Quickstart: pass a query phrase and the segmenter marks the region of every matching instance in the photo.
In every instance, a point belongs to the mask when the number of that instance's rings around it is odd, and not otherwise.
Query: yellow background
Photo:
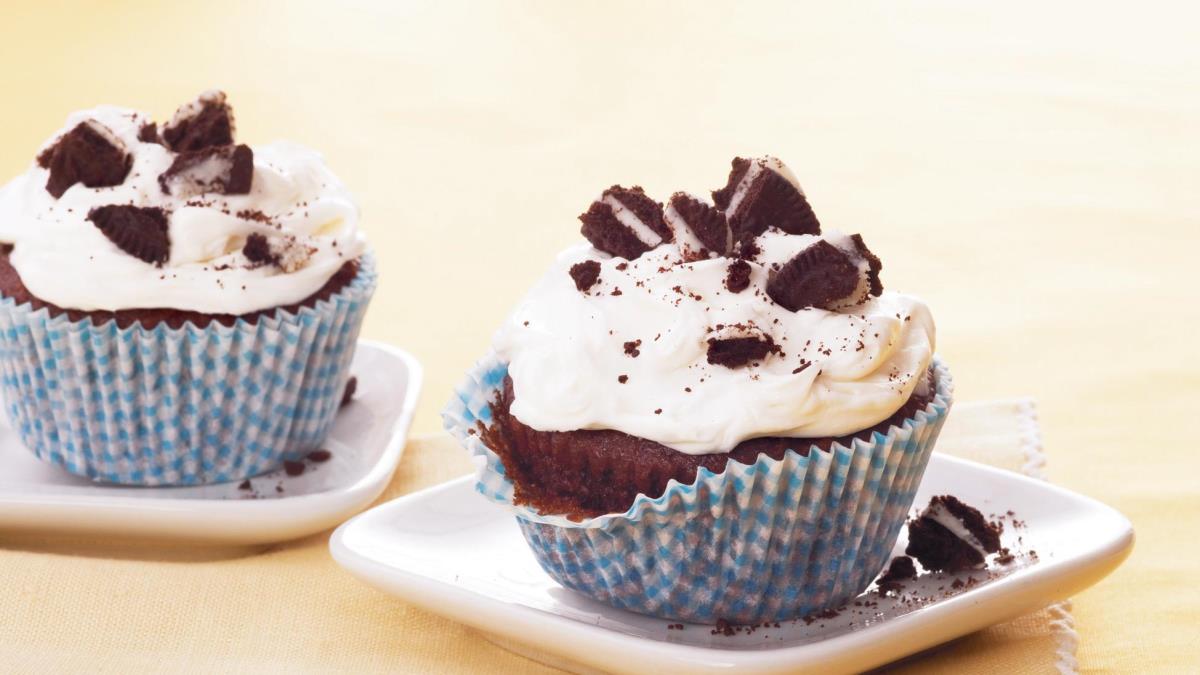
[[[905,3],[840,4],[558,3],[207,2],[143,3],[113,1],[72,5],[4,3],[0,29],[0,177],[17,174],[70,111],[103,102],[138,107],[163,118],[203,88],[224,87],[237,109],[239,138],[251,143],[286,138],[317,147],[357,194],[384,273],[364,333],[408,348],[426,364],[428,380],[415,431],[436,431],[439,408],[513,303],[559,249],[578,238],[577,216],[602,187],[638,183],[654,194],[719,187],[734,154],[776,154],[794,167],[825,226],[861,232],[884,261],[884,283],[927,299],[939,323],[939,351],[954,368],[959,401],[1030,394],[1039,400],[1053,481],[1100,499],[1128,513],[1138,530],[1139,546],[1122,570],[1074,600],[1083,669],[1196,668],[1200,464],[1190,425],[1200,411],[1198,244],[1200,240],[1200,15],[1183,4]]]

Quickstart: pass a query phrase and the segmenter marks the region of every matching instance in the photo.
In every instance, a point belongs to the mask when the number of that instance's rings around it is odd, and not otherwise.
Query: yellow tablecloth
[[[795,167],[825,225],[863,232],[885,262],[884,284],[925,297],[939,321],[939,350],[955,370],[960,401],[1028,394],[1039,399],[1053,480],[1124,510],[1139,529],[1139,548],[1120,571],[1073,602],[1082,670],[1194,670],[1194,633],[1200,622],[1196,536],[1200,511],[1195,444],[1177,438],[1200,409],[1195,263],[1200,224],[1200,41],[1196,41],[1197,10],[1181,4],[1013,3],[989,6],[948,2],[821,4],[573,3],[316,2],[151,4],[120,2],[6,6],[0,32],[5,113],[0,128],[0,177],[20,172],[69,111],[103,101],[138,106],[164,116],[200,89],[221,85],[233,98],[243,139],[291,138],[318,147],[361,198],[368,233],[377,248],[384,276],[364,332],[404,346],[425,362],[429,380],[415,430],[436,431],[438,408],[505,313],[558,249],[577,239],[574,217],[600,189],[614,182],[639,183],[655,194],[717,187],[733,154],[774,153]],[[138,567],[100,557],[85,561],[95,583],[66,587],[57,582],[83,543],[54,544],[52,554],[0,554],[0,577],[36,608],[21,613],[19,640],[6,614],[0,616],[0,665],[77,630],[83,644],[103,646],[131,620],[122,614],[71,621],[80,593],[139,599],[121,604],[192,638],[185,645],[124,656],[158,668],[244,655],[264,626],[288,613],[294,599],[239,587],[239,564],[277,566],[282,576],[309,565],[318,575],[295,584],[325,584],[325,554],[315,546],[197,567],[194,574],[219,576],[236,591],[222,617],[196,626],[186,608],[201,601],[185,586],[147,587]],[[393,669],[444,669],[450,653],[468,668],[519,669],[527,666],[444,622],[413,614],[429,643]],[[410,612],[401,605],[370,602],[370,591],[352,586],[327,607],[334,616]],[[417,484],[446,474],[438,456],[411,450],[403,468]],[[365,665],[389,636],[331,633],[310,637],[332,647],[359,640]],[[970,641],[938,654],[952,669]],[[177,550],[164,565],[184,565],[194,554]]]

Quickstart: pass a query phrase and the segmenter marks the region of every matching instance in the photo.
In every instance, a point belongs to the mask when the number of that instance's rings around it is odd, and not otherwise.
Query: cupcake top
[[[244,314],[300,302],[317,292],[344,264],[361,256],[367,244],[357,228],[359,211],[349,192],[314,151],[287,142],[252,147],[236,143],[234,116],[224,94],[213,90],[180,108],[161,128],[145,113],[108,106],[72,113],[61,131],[43,146],[30,168],[0,189],[0,241],[11,245],[10,262],[31,294],[61,308],[91,311],[162,308],[216,314]]]
[[[916,298],[882,289],[881,263],[858,235],[824,232],[793,174],[778,159],[737,159],[725,187],[713,192],[713,203],[685,193],[675,193],[664,207],[639,188],[611,187],[580,218],[589,243],[565,250],[514,311],[494,339],[494,350],[508,363],[515,396],[510,412],[526,425],[542,431],[610,429],[645,438],[689,454],[728,452],[743,440],[767,436],[804,438],[849,435],[888,419],[925,382],[934,349],[934,324],[927,306]]]

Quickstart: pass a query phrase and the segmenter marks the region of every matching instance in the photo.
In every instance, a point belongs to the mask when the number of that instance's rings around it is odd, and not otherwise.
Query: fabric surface
[[[1200,452],[1181,439],[1200,409],[1195,257],[1200,240],[1200,40],[1200,5],[1169,0],[1123,3],[1067,2],[741,3],[355,0],[334,6],[314,0],[188,3],[116,0],[102,3],[15,3],[0,22],[0,85],[6,104],[0,131],[0,180],[21,172],[70,111],[105,102],[145,108],[162,120],[201,89],[223,87],[236,108],[239,136],[252,142],[292,139],[318,148],[362,201],[363,225],[379,256],[380,285],[364,323],[363,336],[402,345],[422,360],[428,377],[415,431],[440,430],[437,413],[513,304],[559,250],[578,240],[577,214],[604,188],[621,181],[660,195],[720,187],[732,156],[773,153],[793,166],[824,225],[862,234],[883,261],[883,285],[925,298],[938,322],[938,351],[953,370],[960,402],[1029,394],[1037,399],[1053,482],[1104,501],[1131,517],[1139,537],[1134,553],[1113,575],[1072,600],[1081,672],[1195,672],[1200,607],[1196,537],[1200,524]],[[248,559],[190,563],[186,550],[147,553],[169,562],[151,569],[126,548],[88,554],[84,543],[40,544],[38,554],[0,534],[0,574],[14,590],[0,598],[0,664],[176,668],[370,666],[417,670],[521,670],[529,664],[488,648],[462,629],[405,608],[343,578],[318,547],[286,547]],[[1022,662],[1027,629],[1015,624],[1005,641],[981,633],[922,657],[908,668],[954,672],[1045,672],[1046,661]],[[463,466],[414,443],[396,484],[411,486],[461,473]]]
[[[84,671],[225,672],[519,672],[554,671],[494,646],[467,628],[402,603],[357,581],[337,566],[327,552],[328,532],[267,548],[175,549],[100,541],[0,535],[0,569],[15,591],[0,596],[0,662],[8,672]],[[959,672],[1003,666],[1017,672],[1041,672],[1059,662],[1059,649],[1071,653],[1051,613],[1040,612],[962,639],[893,667],[922,670],[939,667]],[[938,450],[975,459],[978,447],[998,466],[1021,467],[1040,451],[1029,402],[955,405],[943,429]],[[467,454],[448,434],[439,433],[413,438],[381,502],[472,471]]]

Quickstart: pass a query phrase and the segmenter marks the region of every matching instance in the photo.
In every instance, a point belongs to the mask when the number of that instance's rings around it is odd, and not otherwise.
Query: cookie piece
[[[739,293],[747,288],[750,282],[751,268],[750,264],[746,260],[738,259],[730,263],[728,267],[725,281],[725,285],[728,290],[733,293]]]
[[[908,525],[909,541],[904,553],[916,558],[925,569],[933,571],[953,572],[983,566],[987,555],[1000,551],[1000,535],[1003,527],[997,523],[989,523],[978,510],[949,495],[934,496],[924,511]]]
[[[860,281],[860,270],[844,251],[824,240],[820,240],[806,248],[786,263],[779,270],[771,272],[767,285],[767,292],[773,301],[791,311],[796,311],[809,307],[832,309],[853,298]]]
[[[87,120],[77,125],[39,155],[37,161],[41,167],[49,170],[50,175],[45,187],[52,196],[59,198],[73,185],[80,183],[89,188],[112,187],[123,183],[132,166],[132,158],[126,150],[123,143],[105,126],[94,120]]]
[[[168,261],[170,248],[167,211],[157,208],[145,208],[126,205],[110,205],[93,208],[87,217],[101,232],[121,250],[147,263],[160,265]]]
[[[735,239],[743,242],[751,240],[772,226],[792,234],[820,234],[820,225],[799,184],[790,170],[778,159],[771,157],[748,159],[734,158],[726,186],[712,193],[714,202],[726,214]]]
[[[569,273],[575,284],[577,290],[585,293],[594,285],[598,282],[601,269],[600,263],[593,260],[588,260],[575,264],[570,268]]]
[[[893,592],[899,590],[903,585],[903,581],[916,577],[916,570],[912,558],[905,556],[898,556],[892,559],[887,570],[876,579],[876,583],[879,589],[885,592]]]
[[[242,252],[248,261],[255,265],[276,265],[279,261],[279,257],[271,248],[270,243],[266,236],[257,233],[253,233],[248,236]]]
[[[254,163],[252,149],[246,145],[227,145],[186,152],[177,156],[170,166],[158,179],[164,193],[183,198],[209,193],[232,195],[249,193],[252,186]]]
[[[883,288],[879,274],[882,266],[881,260],[867,248],[861,236],[857,234],[847,236],[839,233],[829,233],[823,238],[844,253],[857,269],[857,282],[855,288],[843,298],[832,301],[823,307],[832,310],[838,310],[857,306],[882,293]]]
[[[176,152],[192,152],[212,147],[230,145],[234,143],[235,124],[232,109],[227,103],[225,94],[220,91],[210,91],[202,94],[195,100],[179,108],[170,122],[163,127],[161,137],[167,147]]]
[[[162,141],[158,131],[156,122],[147,122],[140,127],[137,138],[141,142],[161,145]]]
[[[718,365],[733,369],[745,366],[752,363],[760,362],[770,354],[779,351],[778,347],[770,336],[750,336],[746,337],[712,338],[708,340],[707,362],[711,364]]]
[[[733,236],[724,213],[693,196],[683,192],[677,192],[671,196],[664,211],[664,219],[671,231],[685,261],[692,261],[728,255],[733,247]]]
[[[882,268],[882,261],[867,248],[860,234],[852,234],[850,239],[859,257],[867,263],[867,268],[866,272],[869,286],[869,294],[873,296],[878,296],[882,294],[883,288],[880,277],[880,273]]]
[[[253,268],[271,264],[284,273],[292,273],[305,265],[316,250],[298,241],[296,237],[290,235],[279,237],[268,237],[258,233],[253,233],[248,236],[242,252]]]
[[[601,197],[592,203],[587,212],[579,216],[582,223],[581,233],[594,247],[611,255],[632,260],[665,242],[672,241],[673,236],[663,219],[663,206],[647,196],[641,187],[625,188],[618,185],[605,190]]]

